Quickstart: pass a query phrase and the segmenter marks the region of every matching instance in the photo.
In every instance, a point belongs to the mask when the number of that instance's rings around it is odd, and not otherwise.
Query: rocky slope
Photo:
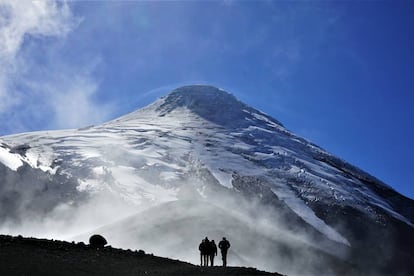
[[[176,260],[158,257],[148,254],[142,251],[136,251],[117,249],[110,247],[106,247],[102,249],[94,249],[82,243],[73,243],[40,239],[17,237],[0,235],[0,275],[7,275],[124,275],[164,275],[168,276],[203,275],[207,276],[224,275],[262,276],[269,275],[281,275],[276,273],[268,273],[251,268],[229,267],[225,268],[219,267],[200,267]]]

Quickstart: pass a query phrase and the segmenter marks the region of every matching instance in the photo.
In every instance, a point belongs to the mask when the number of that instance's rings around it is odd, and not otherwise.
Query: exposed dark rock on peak
[[[259,121],[271,122],[281,126],[282,124],[269,116],[247,105],[240,101],[233,95],[221,89],[207,85],[192,85],[188,86],[184,86],[176,89],[166,96],[162,98],[164,101],[157,109],[163,116],[174,110],[181,107],[185,107],[205,119],[212,122],[225,127],[238,128],[253,125]]]

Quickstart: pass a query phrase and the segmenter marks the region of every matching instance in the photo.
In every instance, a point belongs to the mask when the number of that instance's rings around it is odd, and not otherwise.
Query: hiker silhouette
[[[220,249],[222,257],[223,265],[223,267],[226,267],[227,265],[227,254],[229,247],[230,249],[230,244],[228,240],[227,240],[224,236],[220,242],[219,242],[218,246]]]
[[[208,262],[210,242],[208,239],[208,237],[204,238],[206,239],[203,239],[199,246],[200,256],[200,260],[201,266],[208,266]]]
[[[214,266],[214,259],[216,255],[217,257],[217,247],[214,240],[210,240],[212,241],[209,244],[209,252],[210,262],[211,266]]]

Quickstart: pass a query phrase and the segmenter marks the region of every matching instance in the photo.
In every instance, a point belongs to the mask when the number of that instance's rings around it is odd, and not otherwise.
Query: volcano
[[[85,240],[90,233],[102,233],[111,245],[125,248],[140,249],[170,258],[176,258],[196,264],[199,262],[198,243],[206,236],[218,240],[225,236],[232,244],[228,258],[229,265],[253,266],[264,270],[275,271],[292,275],[341,275],[412,275],[414,271],[412,260],[414,249],[414,201],[400,194],[383,182],[286,129],[282,123],[240,101],[224,90],[205,85],[193,85],[178,88],[144,108],[103,124],[77,129],[25,133],[0,137],[0,228],[3,233]]]

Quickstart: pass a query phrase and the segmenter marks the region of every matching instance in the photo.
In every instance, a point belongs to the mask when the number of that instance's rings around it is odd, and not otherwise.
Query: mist
[[[267,191],[264,183],[260,193],[252,193],[242,190],[241,184],[236,184],[238,177],[233,176],[235,190],[222,186],[204,165],[193,160],[187,172],[179,172],[180,177],[165,182],[162,166],[135,172],[144,180],[150,180],[153,187],[167,187],[174,192],[176,199],[149,199],[141,198],[134,201],[123,196],[123,191],[117,189],[113,179],[106,174],[95,174],[96,179],[90,182],[100,182],[101,187],[98,191],[82,190],[68,179],[66,183],[73,183],[71,193],[76,194],[75,201],[73,196],[45,208],[38,208],[30,197],[35,197],[36,192],[20,196],[26,200],[20,202],[19,211],[12,220],[10,217],[1,224],[0,232],[4,234],[31,236],[42,238],[58,239],[88,242],[89,236],[95,233],[103,235],[110,246],[114,247],[144,250],[148,253],[199,264],[198,244],[205,236],[218,242],[225,236],[232,244],[228,256],[228,264],[232,266],[246,266],[293,275],[302,275],[305,270],[309,276],[331,271],[335,274],[339,271],[348,271],[340,261],[347,258],[347,247],[327,239],[303,222],[271,192]],[[112,151],[104,158],[119,159],[119,164],[128,163],[129,158]],[[136,183],[136,178],[123,178],[124,182]],[[220,252],[215,265],[221,265]],[[58,192],[62,195],[69,192],[65,190]],[[31,205],[31,211],[26,207]]]

